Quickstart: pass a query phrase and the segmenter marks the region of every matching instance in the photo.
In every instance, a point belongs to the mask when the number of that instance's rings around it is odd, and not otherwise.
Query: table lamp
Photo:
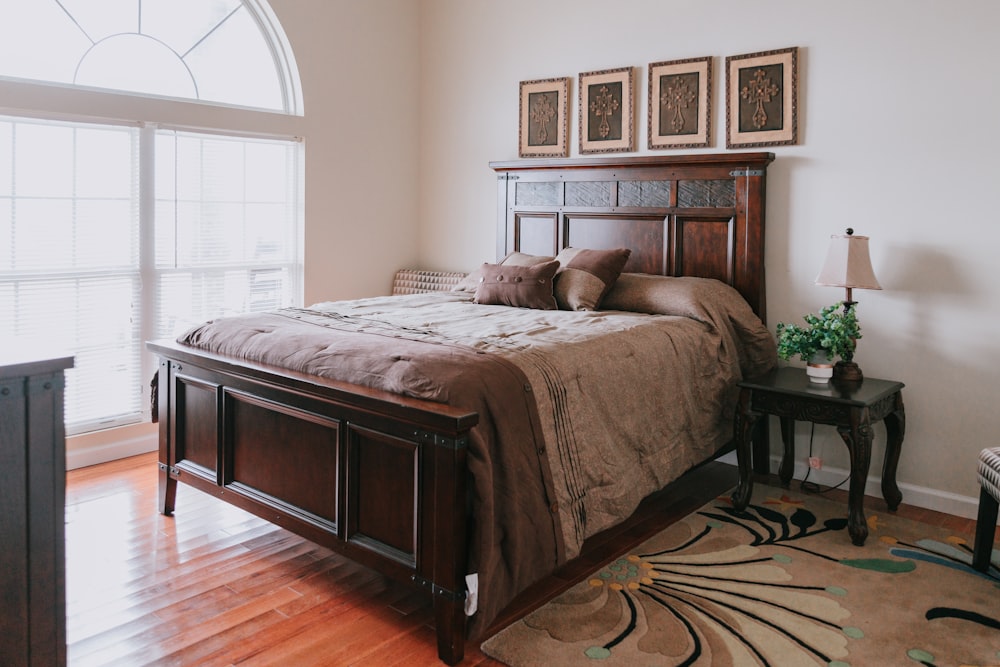
[[[843,302],[845,314],[857,304],[852,297],[852,289],[882,289],[874,274],[871,263],[867,236],[855,236],[853,228],[848,228],[844,235],[832,235],[826,258],[820,272],[815,281],[817,285],[841,287],[846,289],[846,298]],[[859,382],[864,378],[860,368],[853,360],[839,360],[834,369],[834,380],[853,382]]]

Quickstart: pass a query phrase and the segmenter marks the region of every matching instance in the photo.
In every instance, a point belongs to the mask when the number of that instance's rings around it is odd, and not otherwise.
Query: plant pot
[[[852,361],[847,361],[841,360],[835,364],[833,374],[833,382],[840,384],[860,384],[863,380],[863,375],[859,366]]]
[[[824,353],[815,355],[807,362],[806,373],[811,383],[819,384],[827,384],[832,376],[834,371],[834,364]]]

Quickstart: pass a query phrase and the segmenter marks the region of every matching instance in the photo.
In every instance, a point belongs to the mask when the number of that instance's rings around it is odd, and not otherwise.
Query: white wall
[[[799,145],[771,147],[777,158],[769,170],[767,210],[768,323],[799,321],[801,315],[843,298],[841,291],[812,285],[830,236],[849,226],[871,238],[872,261],[884,291],[855,291],[864,335],[856,358],[868,376],[903,380],[908,425],[898,475],[905,501],[970,514],[978,494],[974,465],[980,448],[1000,445],[1000,370],[991,362],[1000,350],[1000,287],[995,264],[1000,235],[991,206],[1000,175],[1000,106],[995,29],[1000,23],[1000,4],[990,0],[844,0],[834,3],[770,0],[748,4],[719,0],[509,0],[503,3],[463,0],[424,0],[421,6],[420,257],[424,267],[466,270],[494,257],[496,180],[488,161],[517,159],[518,81],[563,76],[575,77],[581,72],[632,65],[637,68],[637,152],[646,152],[647,64],[665,60],[715,55],[714,136],[712,151],[725,151],[723,95],[725,56],[800,46]],[[835,468],[849,469],[845,447],[832,427],[817,428],[816,452]],[[876,428],[872,474],[879,477],[884,438],[882,426]],[[571,155],[579,153],[576,107],[571,116]],[[808,430],[800,424],[798,457],[804,460]]]
[[[417,265],[418,224],[414,209],[417,198],[417,165],[419,141],[418,3],[406,0],[271,0],[271,5],[292,44],[302,80],[305,109],[303,134],[306,138],[306,204],[305,303],[388,293],[395,269]]]

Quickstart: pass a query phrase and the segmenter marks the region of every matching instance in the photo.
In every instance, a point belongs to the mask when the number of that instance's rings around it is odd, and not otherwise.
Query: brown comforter
[[[716,453],[731,437],[737,380],[769,370],[776,361],[773,337],[736,292],[718,281],[624,274],[604,305],[636,312],[604,310],[593,312],[544,311],[474,304],[470,293],[450,292],[318,304],[308,309],[291,309],[210,321],[186,333],[179,342],[207,350],[474,410],[481,416],[470,440],[471,509],[475,524],[469,547],[471,572],[479,572],[479,612],[473,622],[474,637],[517,593],[579,552],[583,539],[628,517],[641,499]]]

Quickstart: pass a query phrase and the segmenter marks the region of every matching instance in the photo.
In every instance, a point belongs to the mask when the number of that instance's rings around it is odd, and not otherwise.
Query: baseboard
[[[68,439],[66,457],[66,468],[70,470],[98,464],[158,450],[158,433],[154,430],[148,433],[130,434],[124,437],[114,434],[115,428],[104,432],[110,437],[98,439],[90,438],[86,440],[80,439],[75,442],[73,438]]]
[[[945,513],[965,518],[976,519],[978,510],[978,498],[969,497],[911,484],[899,483],[898,485],[903,496],[903,503],[913,506]],[[849,477],[849,471],[837,468],[825,467],[822,470],[810,470],[809,480],[825,487],[839,484]],[[870,476],[867,481],[865,492],[868,496],[881,497],[881,477]],[[806,476],[807,468],[806,462],[796,462],[793,471],[793,480],[801,480]],[[736,466],[737,462],[735,451],[717,459],[721,462]],[[772,455],[770,469],[776,471],[780,463],[780,457]],[[842,488],[846,489],[849,482],[844,482]],[[793,489],[797,486],[793,481]]]

